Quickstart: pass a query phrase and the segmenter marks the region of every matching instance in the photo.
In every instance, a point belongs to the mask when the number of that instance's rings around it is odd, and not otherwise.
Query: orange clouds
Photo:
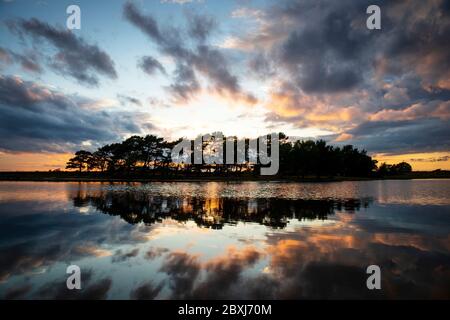
[[[104,249],[91,245],[86,245],[84,246],[78,246],[74,248],[74,250],[77,254],[88,255],[98,257],[107,257],[112,255],[112,251]]]
[[[237,264],[241,266],[248,266],[252,265],[257,261],[263,256],[262,252],[256,248],[252,246],[247,246],[240,249],[234,246],[229,246],[225,254],[212,259],[206,262],[204,266],[206,270],[222,269],[226,269],[231,268],[232,264]]]
[[[299,126],[310,127],[314,126],[322,129],[331,130],[335,132],[341,132],[352,127],[355,124],[366,118],[365,112],[359,107],[351,104],[349,96],[344,94],[328,95],[322,95],[318,96],[305,94],[293,87],[285,84],[277,85],[273,87],[265,104],[265,107],[273,112],[273,114],[288,122],[296,123]],[[364,97],[364,92],[360,92],[354,95]]]

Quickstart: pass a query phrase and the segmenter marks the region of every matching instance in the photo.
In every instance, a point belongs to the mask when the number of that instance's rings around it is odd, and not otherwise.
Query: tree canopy
[[[144,172],[163,175],[182,174],[203,174],[212,173],[226,175],[237,175],[243,173],[257,173],[262,164],[258,162],[250,162],[247,154],[245,163],[227,164],[225,160],[222,164],[184,164],[176,163],[171,157],[171,149],[182,140],[167,142],[164,138],[152,135],[143,136],[133,136],[119,143],[108,144],[99,148],[94,152],[83,150],[77,151],[74,156],[67,163],[66,169],[75,169],[79,171],[95,171],[109,173],[135,173]],[[304,177],[308,176],[321,177],[332,177],[336,176],[351,177],[367,177],[375,175],[383,175],[402,174],[411,172],[411,166],[405,162],[394,165],[383,164],[377,169],[377,161],[372,159],[365,150],[360,150],[351,145],[346,145],[341,147],[329,145],[323,140],[301,140],[291,141],[284,133],[279,133],[279,175]],[[249,139],[243,139],[247,152],[249,147]],[[234,140],[235,147],[238,139],[234,137],[227,137]],[[224,160],[226,157],[226,149],[224,148]],[[225,147],[226,138],[222,139]]]

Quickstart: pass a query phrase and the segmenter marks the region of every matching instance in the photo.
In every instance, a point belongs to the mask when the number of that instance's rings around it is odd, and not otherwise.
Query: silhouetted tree
[[[83,169],[98,171],[120,172],[124,173],[151,172],[165,175],[182,171],[188,174],[204,174],[208,173],[223,174],[239,174],[252,172],[256,174],[263,165],[259,162],[262,149],[254,150],[250,156],[250,139],[238,140],[236,136],[230,139],[234,148],[234,164],[226,164],[227,153],[226,136],[221,140],[217,138],[222,135],[219,131],[210,135],[215,138],[213,146],[205,141],[198,146],[191,140],[191,148],[198,147],[203,154],[209,150],[213,152],[218,147],[223,146],[223,162],[216,164],[194,163],[194,152],[191,153],[191,164],[178,164],[173,162],[171,158],[171,150],[181,139],[169,142],[160,137],[153,135],[148,135],[144,137],[132,136],[121,142],[103,146],[93,153],[82,150],[77,152],[74,157],[67,162],[67,169],[78,169],[81,173]],[[376,171],[376,162],[363,150],[359,150],[350,145],[343,146],[342,148],[329,145],[323,140],[290,141],[284,133],[279,133],[279,175],[310,176],[322,177],[327,176],[370,176]],[[398,174],[410,172],[412,168],[406,163],[401,163],[394,166],[383,164],[378,170],[378,175]],[[237,163],[237,153],[236,147],[238,142],[245,144],[245,163]],[[272,154],[271,140],[268,138],[268,154]],[[257,156],[258,162],[250,161],[251,156]]]
[[[411,165],[406,162],[401,162],[397,164],[391,165],[384,163],[381,164],[377,171],[377,174],[382,177],[384,176],[395,175],[399,175],[406,174],[412,172],[412,168]]]
[[[399,174],[404,174],[412,172],[412,168],[411,165],[405,162],[400,162],[400,163],[393,165],[392,168],[393,171]]]
[[[67,162],[66,169],[78,169],[80,173],[85,167],[89,170],[88,164],[92,156],[92,153],[88,151],[82,150],[76,152],[74,157],[72,158]]]

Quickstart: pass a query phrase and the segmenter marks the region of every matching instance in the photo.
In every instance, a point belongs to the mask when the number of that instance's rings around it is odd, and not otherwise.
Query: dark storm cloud
[[[221,51],[210,46],[204,43],[215,23],[211,18],[197,15],[188,16],[188,31],[187,35],[180,30],[172,27],[161,28],[155,18],[150,15],[144,15],[140,13],[138,8],[131,2],[127,2],[124,7],[124,17],[139,29],[158,45],[159,49],[162,53],[170,56],[176,61],[177,65],[174,76],[174,82],[169,88],[172,93],[174,93],[176,99],[187,99],[199,91],[200,87],[198,83],[194,78],[194,72],[198,72],[207,78],[211,83],[211,88],[217,92],[223,94],[254,104],[257,99],[251,94],[246,92],[242,89],[236,76],[231,72],[228,60]],[[189,81],[182,74],[187,72],[191,73]],[[193,41],[194,45],[189,46],[188,43]]]
[[[124,133],[139,133],[141,129],[137,120],[140,115],[121,112],[108,112],[100,110],[91,110],[80,107],[81,103],[77,103],[79,97],[71,97],[33,82],[25,81],[17,77],[0,76],[0,149],[11,151],[70,151],[79,147],[83,141],[91,140],[99,143],[120,140]]]
[[[50,26],[50,25],[35,18],[28,20],[19,19],[9,24],[15,26],[10,28],[11,31],[18,30],[22,36],[28,36],[34,39],[37,43],[43,39],[54,46],[58,51],[49,61],[50,66],[56,71],[64,75],[68,75],[74,78],[83,84],[96,86],[99,84],[98,73],[113,79],[117,79],[117,74],[112,60],[109,55],[96,45],[86,43],[84,39],[78,37],[70,31]]]
[[[142,69],[143,71],[149,75],[153,76],[157,70],[163,74],[166,74],[166,70],[160,62],[154,58],[150,56],[143,56],[138,62],[138,67]]]

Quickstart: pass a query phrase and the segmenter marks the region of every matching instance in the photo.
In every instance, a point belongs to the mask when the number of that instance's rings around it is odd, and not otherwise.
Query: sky
[[[104,1],[0,0],[0,171],[31,170],[47,170],[65,167],[65,161],[78,149],[94,150],[105,143],[118,142],[132,135],[156,134],[171,139],[221,131],[225,134],[251,138],[272,132],[283,132],[293,138],[321,138],[334,145],[352,144],[365,150],[377,160],[392,163],[407,161],[417,170],[450,169],[450,2],[443,0],[419,1],[350,1],[292,0],[270,1],[168,0]],[[368,30],[366,8],[373,3],[381,7],[381,30]],[[77,4],[81,11],[81,29],[68,30],[66,7]]]

